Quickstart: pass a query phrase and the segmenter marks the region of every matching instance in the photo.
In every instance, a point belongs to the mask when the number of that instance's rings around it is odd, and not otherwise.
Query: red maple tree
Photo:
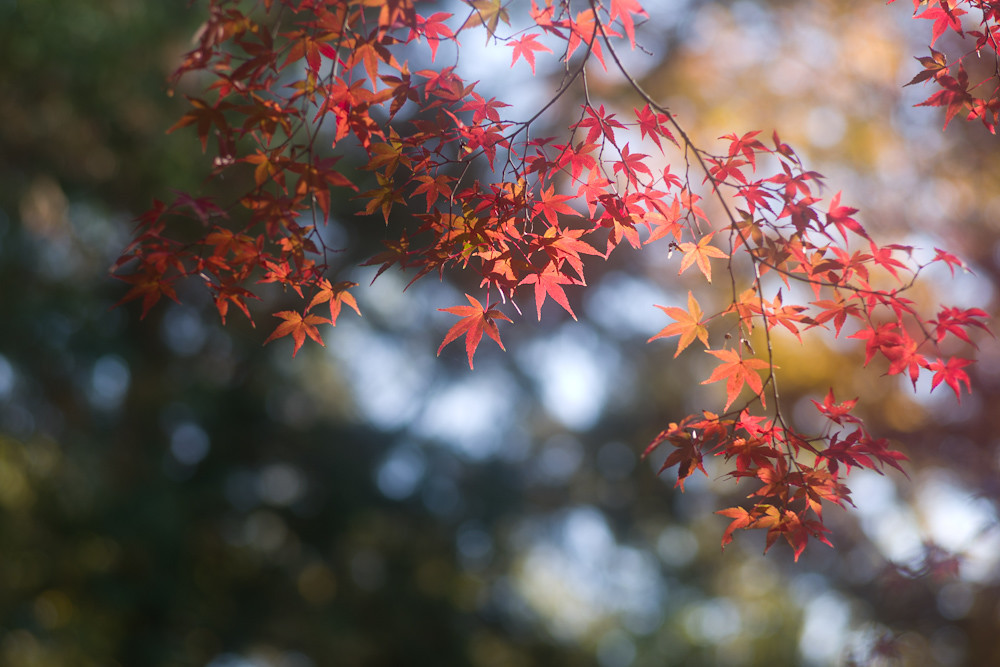
[[[231,305],[252,318],[248,303],[261,283],[281,283],[301,299],[300,308],[272,313],[283,320],[264,342],[291,335],[296,353],[308,337],[322,344],[320,325],[335,325],[343,303],[360,313],[350,281],[335,282],[321,229],[331,214],[331,191],[346,190],[360,201],[364,225],[405,218],[404,230],[365,264],[413,270],[416,280],[430,273],[474,275],[483,296],[442,310],[461,318],[445,336],[440,349],[463,335],[470,368],[484,333],[503,348],[497,322],[513,322],[504,309],[533,294],[538,318],[549,298],[575,318],[568,295],[586,285],[587,268],[626,245],[636,250],[657,242],[678,250],[678,274],[694,266],[708,284],[723,271],[730,280],[717,282],[728,306],[707,314],[690,292],[687,307],[659,306],[673,321],[650,340],[678,335],[677,355],[697,339],[717,363],[704,383],[726,382],[722,411],[688,416],[662,430],[646,451],[670,444],[664,468],[677,465],[679,487],[711,454],[727,462],[730,477],[755,483],[746,506],[719,510],[732,521],[722,537],[725,546],[735,529],[765,529],[767,547],[784,537],[798,558],[811,537],[827,543],[822,505],[851,503],[844,477],[853,468],[899,468],[904,456],[872,433],[854,413],[857,400],[835,400],[833,388],[815,407],[827,424],[820,433],[800,433],[784,418],[770,332],[778,326],[798,337],[812,333],[864,340],[867,364],[880,360],[888,375],[904,374],[914,384],[929,372],[933,388],[944,382],[960,397],[971,359],[956,351],[974,346],[971,331],[986,328],[984,311],[943,306],[927,315],[906,295],[930,264],[964,268],[960,260],[942,249],[926,262],[915,261],[913,248],[874,242],[838,192],[824,204],[820,175],[805,168],[795,151],[777,136],[748,130],[723,136],[717,149],[696,145],[677,116],[644,91],[621,63],[620,48],[636,48],[636,25],[648,16],[638,0],[532,0],[527,29],[514,30],[503,0],[464,0],[464,15],[421,12],[419,0],[261,0],[251,8],[234,0],[210,0],[208,18],[174,77],[198,72],[205,91],[170,131],[192,127],[205,152],[211,144],[213,177],[247,175],[248,188],[230,205],[181,193],[139,217],[135,238],[113,269],[131,287],[119,303],[141,299],[143,317],[163,295],[176,300],[179,280],[199,279],[210,292],[224,322]],[[506,118],[504,101],[484,97],[450,65],[436,63],[442,42],[461,49],[459,37],[511,47],[511,67],[534,73],[544,59],[559,64],[565,75],[549,101],[528,120]],[[971,83],[960,56],[954,63],[933,48],[911,83],[930,82],[942,88],[921,104],[946,107],[945,124],[962,112],[996,131],[1000,66],[983,82]],[[973,43],[969,53],[996,55],[1000,3],[983,0],[915,0],[916,18],[933,20],[932,43],[948,30]],[[617,69],[643,102],[641,108],[618,108],[585,94],[578,116],[555,139],[535,136],[540,117],[572,86],[585,84],[588,66]],[[425,49],[431,66],[412,72],[408,63],[417,49]],[[358,171],[343,168],[341,158],[360,151],[366,162]],[[721,214],[711,221],[697,203],[710,196]],[[672,146],[683,155],[682,170],[663,165]],[[811,300],[791,301],[792,283],[806,287]],[[974,31],[958,17],[971,13],[982,19]],[[758,355],[749,342],[756,333],[765,343]],[[484,164],[490,179],[471,177]],[[711,334],[725,321],[726,337]]]

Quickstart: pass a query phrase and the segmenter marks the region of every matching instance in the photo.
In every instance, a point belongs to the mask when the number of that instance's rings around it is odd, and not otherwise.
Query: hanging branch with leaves
[[[677,252],[678,275],[693,269],[725,296],[726,307],[707,314],[690,291],[686,307],[658,306],[672,321],[650,340],[679,336],[675,357],[698,343],[716,364],[703,384],[726,384],[722,408],[669,423],[646,450],[670,447],[663,469],[676,466],[678,487],[712,454],[725,462],[730,477],[755,483],[748,505],[718,511],[730,520],[723,547],[736,529],[765,529],[767,546],[784,537],[798,558],[811,537],[827,543],[823,505],[851,503],[844,477],[854,468],[901,468],[902,455],[869,431],[854,411],[856,400],[837,400],[832,389],[815,408],[828,426],[819,433],[800,433],[784,418],[771,335],[776,326],[795,335],[842,336],[864,343],[866,360],[915,383],[925,374],[960,395],[971,359],[954,352],[956,341],[968,348],[988,315],[980,309],[943,306],[928,316],[906,294],[932,263],[964,270],[961,260],[939,248],[928,262],[917,262],[911,247],[877,244],[837,193],[826,202],[820,197],[821,175],[805,168],[795,151],[778,137],[745,130],[724,136],[713,151],[694,143],[678,118],[645,91],[623,65],[618,50],[636,47],[636,25],[648,17],[638,0],[532,0],[527,29],[513,31],[507,5],[498,0],[464,0],[466,14],[421,13],[415,0],[263,0],[250,8],[234,0],[211,0],[208,18],[173,79],[196,72],[206,81],[202,97],[189,97],[191,109],[170,131],[193,128],[204,151],[212,144],[213,177],[247,178],[246,194],[230,205],[183,193],[140,216],[135,238],[113,269],[130,287],[120,303],[141,299],[143,316],[164,296],[176,300],[179,280],[202,280],[224,321],[231,305],[253,321],[249,305],[259,284],[278,283],[300,298],[300,308],[272,313],[282,321],[264,342],[291,336],[295,355],[307,337],[322,344],[321,326],[335,325],[344,304],[360,313],[352,281],[335,281],[321,229],[331,215],[331,191],[346,190],[361,203],[352,225],[405,224],[366,265],[413,271],[413,282],[430,273],[474,275],[482,295],[441,310],[459,317],[437,351],[463,336],[470,368],[484,333],[503,349],[498,322],[511,322],[520,300],[533,297],[538,319],[548,298],[575,319],[569,297],[585,285],[588,267],[626,246],[635,251],[654,244]],[[533,76],[544,59],[558,61],[563,77],[548,102],[526,121],[507,118],[503,101],[483,96],[450,65],[437,64],[442,43],[460,50],[459,37],[508,47],[517,76]],[[944,89],[923,104],[947,107],[946,123],[963,109],[993,130],[998,105],[996,88],[988,97],[973,97],[960,60],[955,79],[942,55],[934,50],[913,82],[932,81]],[[988,2],[932,2],[917,18],[934,20],[934,40],[946,29],[976,38],[976,49],[995,51],[997,9]],[[588,67],[616,68],[642,103],[626,109],[592,98],[587,83]],[[543,116],[574,85],[584,90],[579,114],[557,138],[538,138],[533,131]],[[961,32],[959,4],[982,11],[982,30]],[[431,66],[412,72],[408,62],[422,48]],[[710,196],[721,214],[711,221],[698,203]],[[717,340],[708,326],[725,321],[733,334]],[[792,301],[792,283],[805,287],[810,300]],[[676,152],[685,157],[682,172],[665,165]],[[365,163],[353,171],[344,165],[360,153]],[[758,333],[765,343],[757,354],[750,339]],[[490,178],[473,177],[485,166]]]

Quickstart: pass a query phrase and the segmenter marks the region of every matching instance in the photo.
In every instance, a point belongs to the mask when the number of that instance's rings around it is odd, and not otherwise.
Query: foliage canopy
[[[823,197],[823,179],[777,134],[739,128],[710,147],[695,144],[685,122],[649,94],[623,64],[622,50],[640,48],[635,27],[648,16],[638,0],[534,0],[523,17],[501,0],[463,0],[462,14],[422,10],[417,0],[263,0],[250,8],[231,0],[211,0],[208,18],[173,79],[197,75],[202,94],[188,96],[192,108],[169,131],[192,128],[211,159],[213,180],[246,178],[247,189],[232,203],[182,192],[141,215],[134,240],[113,269],[131,287],[120,302],[141,301],[143,317],[164,296],[176,300],[179,280],[202,280],[224,323],[232,307],[253,320],[250,306],[262,284],[277,283],[299,298],[299,307],[272,313],[282,320],[264,342],[291,336],[296,354],[307,337],[322,344],[321,326],[335,325],[345,305],[361,314],[353,282],[336,279],[330,258],[340,250],[323,235],[325,222],[346,216],[333,208],[331,192],[348,190],[359,203],[351,224],[385,226],[385,249],[367,261],[380,275],[394,266],[414,273],[411,283],[431,273],[467,276],[479,295],[442,310],[460,318],[445,335],[438,351],[463,336],[470,369],[484,334],[503,348],[498,323],[522,314],[522,303],[533,301],[538,319],[548,299],[575,319],[571,302],[594,263],[628,250],[676,254],[677,274],[699,274],[726,306],[706,313],[692,291],[685,306],[658,305],[671,322],[649,340],[679,336],[675,357],[698,343],[715,365],[702,383],[726,385],[720,406],[668,423],[646,449],[671,448],[662,469],[677,466],[678,487],[713,454],[726,462],[729,477],[751,484],[747,504],[718,511],[732,521],[721,537],[725,547],[736,529],[764,529],[768,548],[782,537],[799,557],[811,537],[829,545],[822,508],[852,502],[845,478],[852,468],[901,468],[905,456],[868,428],[855,411],[857,400],[838,397],[834,388],[813,404],[823,427],[811,433],[793,424],[782,403],[773,343],[774,332],[847,338],[864,344],[865,361],[916,384],[924,376],[962,396],[976,330],[986,331],[987,313],[977,308],[929,307],[910,296],[922,273],[935,264],[964,271],[963,262],[948,251],[881,243],[859,222],[856,208],[841,203],[841,192]],[[921,105],[945,107],[945,126],[960,113],[996,132],[1000,67],[973,83],[963,61],[970,54],[995,56],[1000,4],[983,0],[914,0],[915,18],[932,21],[931,46],[947,31],[970,43],[969,52],[952,63],[932,48],[912,82],[940,87]],[[443,54],[442,45],[459,50],[484,38],[489,48],[508,47],[517,76],[558,71],[560,80],[547,102],[524,121],[507,116],[504,101],[482,95]],[[588,69],[616,70],[631,86],[637,105],[602,99],[588,87]],[[573,89],[582,89],[582,104],[557,137],[538,136],[559,99]]]

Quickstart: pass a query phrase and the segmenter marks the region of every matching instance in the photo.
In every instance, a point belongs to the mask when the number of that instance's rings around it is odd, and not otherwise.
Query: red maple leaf
[[[751,131],[746,133],[741,137],[737,137],[735,133],[729,134],[719,138],[731,140],[730,146],[728,152],[729,158],[741,153],[754,170],[756,170],[756,153],[761,152],[767,153],[770,152],[761,141],[756,138],[760,131]]]
[[[958,400],[960,400],[961,388],[961,383],[965,383],[967,389],[971,394],[971,383],[968,374],[962,369],[971,364],[971,360],[954,357],[945,361],[938,358],[927,367],[935,373],[932,380],[932,390],[935,388],[943,381],[949,385],[954,391]]]
[[[703,457],[696,440],[689,434],[684,433],[681,437],[670,438],[670,442],[676,448],[666,459],[660,469],[660,473],[674,465],[678,465],[676,486],[684,492],[684,481],[696,470],[700,470],[703,474],[708,475],[702,464]]]
[[[835,225],[842,235],[846,244],[848,230],[870,240],[868,235],[860,223],[849,217],[858,212],[858,209],[839,205],[841,194],[839,191],[831,200],[827,215],[827,224],[831,224]]]
[[[466,336],[466,347],[470,368],[473,369],[473,357],[484,333],[492,339],[504,350],[499,334],[498,328],[494,320],[501,319],[510,322],[510,318],[494,308],[485,309],[478,300],[466,294],[471,306],[458,306],[438,310],[460,316],[462,319],[451,327],[437,351],[438,356],[445,346],[463,334]]]
[[[742,170],[748,163],[747,161],[733,157],[729,157],[724,162],[720,159],[713,158],[708,161],[713,165],[710,171],[712,179],[717,183],[722,183],[732,179],[746,185],[748,182]],[[704,179],[708,181],[708,176]]]
[[[647,104],[642,110],[634,109],[639,126],[642,139],[648,135],[662,151],[662,146],[660,142],[660,137],[662,136],[675,143],[676,141],[672,134],[663,124],[669,122],[669,118],[666,114],[658,113],[654,113]]]
[[[632,47],[635,48],[635,30],[634,26],[633,15],[646,17],[648,15],[637,0],[610,0],[610,6],[608,10],[610,20],[614,21],[615,18],[619,18],[626,35]]]
[[[246,298],[260,298],[247,290],[234,284],[228,282],[225,284],[215,285],[211,285],[211,289],[216,292],[214,300],[222,322],[225,326],[228,308],[230,302],[237,306],[251,322],[253,324],[251,315],[245,301]]]
[[[945,9],[939,6],[928,9],[920,14],[914,17],[918,19],[933,20],[931,47],[935,43],[938,38],[949,28],[953,30],[960,35],[963,35],[961,22],[958,17],[967,13],[963,10],[958,8],[951,8]]]
[[[866,367],[877,352],[890,347],[902,345],[902,338],[896,331],[898,325],[894,323],[884,323],[875,328],[867,328],[857,332],[849,336],[851,338],[866,340],[866,358],[864,364]]]
[[[570,306],[562,285],[583,285],[583,282],[561,272],[555,262],[549,262],[542,271],[528,274],[519,284],[534,284],[537,314],[539,321],[542,304],[549,295],[572,316],[575,321],[575,314]]]
[[[649,156],[641,153],[631,153],[630,148],[627,142],[621,151],[621,161],[614,162],[613,167],[614,174],[623,170],[629,182],[633,185],[637,185],[637,173],[644,173],[652,177],[651,169],[642,161]]]
[[[726,460],[736,458],[736,471],[729,474],[734,477],[756,477],[759,469],[765,467],[772,467],[772,459],[776,459],[782,455],[765,441],[759,438],[735,438],[725,449]]]
[[[604,23],[600,30],[595,17],[595,11],[591,8],[578,13],[575,20],[568,20],[570,30],[564,60],[568,60],[579,46],[583,46],[602,66],[606,72],[607,68],[600,41],[601,33],[609,37],[619,37],[620,35]]]
[[[887,373],[890,375],[899,374],[906,371],[915,389],[921,367],[927,367],[928,363],[922,355],[917,353],[918,345],[905,331],[901,333],[898,343],[890,344],[886,343],[881,346],[881,353],[891,362]]]
[[[811,305],[824,309],[813,318],[817,325],[821,325],[825,322],[832,319],[834,322],[836,335],[839,336],[848,315],[858,318],[861,317],[860,305],[853,300],[845,300],[838,291],[835,295],[836,300],[824,300],[811,302]]]
[[[814,400],[811,401],[822,414],[832,421],[838,424],[842,424],[846,421],[854,423],[860,423],[859,419],[851,415],[850,413],[858,402],[857,398],[836,404],[833,391],[831,387],[822,404]]]
[[[565,202],[573,199],[568,195],[555,194],[555,187],[550,185],[548,188],[541,190],[532,210],[532,215],[543,215],[549,225],[555,227],[558,223],[558,214],[571,215],[576,215],[576,211]]]
[[[625,129],[624,125],[614,118],[616,114],[606,112],[603,104],[596,110],[587,104],[584,108],[587,115],[573,129],[588,128],[587,143],[593,145],[602,135],[616,147],[614,129]]]
[[[737,195],[746,199],[750,214],[754,214],[759,206],[769,211],[771,211],[769,201],[775,196],[761,187],[761,182],[758,181],[739,188]]]
[[[833,546],[825,534],[831,532],[819,521],[804,519],[793,513],[785,511],[788,518],[779,530],[793,550],[794,558],[796,562],[804,550],[810,537],[814,538],[829,546]]]
[[[416,21],[415,28],[411,28],[410,39],[417,38],[422,34],[427,38],[428,44],[431,51],[431,58],[433,63],[436,56],[437,49],[441,41],[455,38],[455,36],[443,21],[451,17],[451,14],[443,12],[437,12],[429,17],[425,18],[418,14],[413,14]]]
[[[977,327],[989,333],[989,328],[982,322],[974,318],[988,318],[989,314],[978,308],[963,309],[952,307],[943,307],[939,313],[937,319],[928,322],[935,326],[935,339],[939,344],[949,333],[976,347],[968,335],[966,329],[970,327]]]
[[[645,451],[643,457],[647,456],[655,449],[665,442],[669,442],[676,449],[669,454],[660,468],[658,474],[674,465],[678,465],[678,476],[675,486],[684,491],[684,482],[696,469],[707,475],[702,463],[703,457],[700,446],[703,440],[696,438],[692,429],[689,425],[689,419],[684,419],[680,424],[671,423],[667,429],[661,431]]]
[[[140,319],[144,318],[152,307],[157,303],[162,295],[166,295],[176,302],[180,302],[171,283],[173,279],[165,279],[159,274],[152,270],[147,270],[125,276],[115,276],[120,280],[132,284],[132,288],[116,303],[115,307],[141,297],[142,301],[142,313]]]
[[[562,229],[553,226],[546,230],[544,236],[537,236],[532,239],[532,247],[536,246],[546,252],[552,262],[561,264],[564,260],[572,267],[579,277],[583,280],[583,260],[580,255],[582,254],[602,256],[600,252],[579,238],[588,233],[584,230]]]
[[[506,45],[514,49],[512,56],[511,66],[513,66],[521,56],[529,63],[533,76],[535,73],[535,68],[536,62],[535,58],[536,52],[553,52],[549,47],[537,41],[538,33],[531,33],[517,40],[512,40]]]
[[[946,128],[951,119],[965,108],[971,107],[974,99],[969,92],[969,82],[967,73],[961,63],[959,63],[958,79],[954,78],[948,75],[941,75],[935,80],[943,89],[915,106],[941,106],[946,107],[946,116],[944,128]]]

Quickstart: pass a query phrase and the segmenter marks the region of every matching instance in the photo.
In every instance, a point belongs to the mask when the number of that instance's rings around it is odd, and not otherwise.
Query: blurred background
[[[201,192],[207,168],[194,132],[164,133],[187,109],[182,95],[168,96],[166,81],[203,18],[204,6],[119,0],[0,0],[0,431],[0,664],[30,667],[73,665],[256,667],[359,665],[943,665],[1000,665],[999,455],[993,408],[1000,399],[1000,346],[984,336],[969,397],[885,379],[843,340],[777,341],[784,399],[804,411],[833,384],[839,397],[861,396],[869,424],[912,458],[908,475],[852,474],[856,511],[827,510],[836,549],[812,544],[797,565],[783,543],[763,557],[763,535],[741,533],[723,554],[718,543],[728,521],[711,513],[742,500],[711,462],[678,493],[672,472],[656,477],[661,459],[639,460],[644,446],[668,421],[716,404],[721,390],[696,384],[707,370],[696,352],[674,360],[671,342],[644,343],[668,322],[652,304],[682,305],[689,287],[657,245],[589,269],[590,288],[570,295],[580,323],[548,305],[544,322],[501,327],[508,354],[485,341],[470,372],[460,343],[433,355],[454,318],[435,309],[460,304],[465,287],[427,278],[402,294],[409,277],[393,270],[357,293],[364,318],[345,311],[323,349],[309,342],[293,360],[289,339],[261,347],[272,326],[262,304],[256,330],[236,314],[224,330],[209,299],[196,285],[140,320],[138,303],[112,309],[127,289],[107,272],[130,237],[134,218],[173,189]],[[900,87],[921,68],[910,56],[925,54],[929,27],[910,19],[909,7],[850,0],[671,1],[653,3],[637,35],[649,53],[624,51],[629,66],[705,146],[724,133],[777,129],[851,206],[880,241],[947,248],[967,260],[975,274],[931,274],[915,298],[995,310],[1000,273],[1000,166],[996,137],[957,119],[942,133],[943,114],[913,105],[931,93]],[[458,64],[467,77],[530,111],[560,75],[555,62],[542,63],[532,84],[523,62],[503,81],[510,49],[494,46]],[[343,201],[327,233],[345,247],[337,277],[368,285],[374,271],[354,267],[378,249],[385,227],[351,215],[357,202]],[[591,71],[591,93],[628,110],[639,104],[618,78]],[[580,101],[569,100],[548,119],[563,122]]]

